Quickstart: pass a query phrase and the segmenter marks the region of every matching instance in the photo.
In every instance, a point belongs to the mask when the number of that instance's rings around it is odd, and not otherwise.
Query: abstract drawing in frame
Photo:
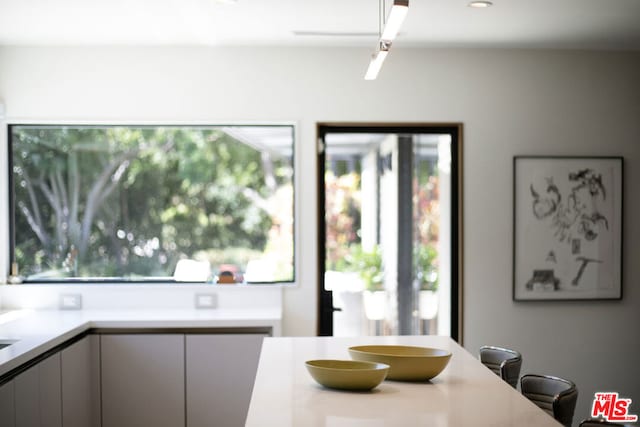
[[[516,156],[514,160],[514,226],[513,299],[518,300],[561,300],[620,299],[622,295],[622,231],[623,159],[619,157],[546,157]]]

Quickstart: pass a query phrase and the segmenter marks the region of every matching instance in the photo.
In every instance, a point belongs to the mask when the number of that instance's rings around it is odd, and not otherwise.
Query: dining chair
[[[480,361],[514,388],[516,389],[522,363],[522,356],[518,351],[494,346],[482,346],[479,351]]]
[[[578,391],[576,385],[571,381],[553,376],[528,374],[520,379],[521,390],[522,394],[539,407],[552,416],[559,422],[567,427],[571,426],[578,395]]]
[[[582,421],[579,425],[579,427],[624,427],[624,425],[622,424],[615,423],[606,421],[602,419],[596,418],[590,418]]]

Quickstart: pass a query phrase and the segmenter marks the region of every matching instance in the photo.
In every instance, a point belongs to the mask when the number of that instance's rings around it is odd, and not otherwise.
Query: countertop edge
[[[0,340],[15,340],[16,342],[0,350],[0,382],[5,381],[5,376],[21,366],[81,334],[92,329],[152,329],[257,328],[270,328],[273,336],[280,336],[282,319],[280,310],[213,310],[207,313],[200,310],[162,310],[132,311],[114,310],[86,311],[80,310],[75,312],[60,310],[33,311],[22,315],[18,318],[0,324]]]

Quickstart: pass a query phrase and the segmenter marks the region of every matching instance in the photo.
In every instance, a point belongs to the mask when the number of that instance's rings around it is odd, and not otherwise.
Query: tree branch
[[[125,172],[128,168],[131,160],[137,156],[141,151],[146,150],[154,144],[142,143],[136,148],[123,153],[105,166],[100,174],[93,184],[87,196],[84,212],[80,227],[80,238],[78,244],[80,256],[85,253],[88,247],[89,238],[94,217],[101,204],[117,186]],[[164,152],[169,151],[174,145],[173,139],[170,139],[159,148]]]
[[[116,174],[124,165],[124,168],[128,167],[129,161],[139,153],[140,149],[134,149],[120,155],[113,161],[107,164],[92,186],[88,194],[83,217],[81,224],[79,245],[78,249],[80,254],[84,254],[88,246],[88,242],[92,223],[96,212],[100,204],[107,196],[102,194],[106,191],[105,187],[111,178],[112,183],[111,187],[115,188],[124,171]]]
[[[69,179],[68,177],[69,193],[71,194],[70,213],[70,218],[76,218],[77,216],[79,202],[80,182],[80,178],[78,170],[78,161],[76,152],[71,152],[69,156]]]
[[[55,173],[55,180],[59,195],[60,195],[61,205],[62,212],[65,218],[68,218],[69,214],[69,202],[67,189],[62,176],[60,169],[57,169]]]
[[[68,185],[69,190],[68,191],[71,195],[69,214],[69,232],[73,241],[78,242],[80,239],[80,223],[78,217],[80,185],[80,177],[78,169],[78,157],[76,151],[70,151],[69,156]]]
[[[48,251],[50,240],[46,232],[40,224],[39,224],[23,201],[18,202],[18,206],[28,223],[31,228],[44,247],[45,251],[49,252]]]
[[[36,194],[34,190],[32,180],[23,166],[21,166],[22,173],[29,198],[30,203],[33,211],[33,220],[42,234],[43,232],[47,242],[49,242],[49,236],[44,229],[41,216],[40,209]],[[35,233],[36,230],[32,228]],[[31,227],[31,223],[29,222],[29,223]]]
[[[58,202],[56,199],[55,195],[52,190],[48,186],[46,182],[42,177],[36,181],[36,184],[47,200],[51,206],[56,212],[57,215],[60,211],[60,207]]]

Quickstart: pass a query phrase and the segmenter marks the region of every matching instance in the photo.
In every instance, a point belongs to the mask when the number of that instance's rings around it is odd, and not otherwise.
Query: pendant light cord
[[[385,13],[386,7],[385,0],[379,0],[379,17],[378,21],[379,29],[378,35],[380,40],[382,33],[382,28],[384,27],[385,23]]]

